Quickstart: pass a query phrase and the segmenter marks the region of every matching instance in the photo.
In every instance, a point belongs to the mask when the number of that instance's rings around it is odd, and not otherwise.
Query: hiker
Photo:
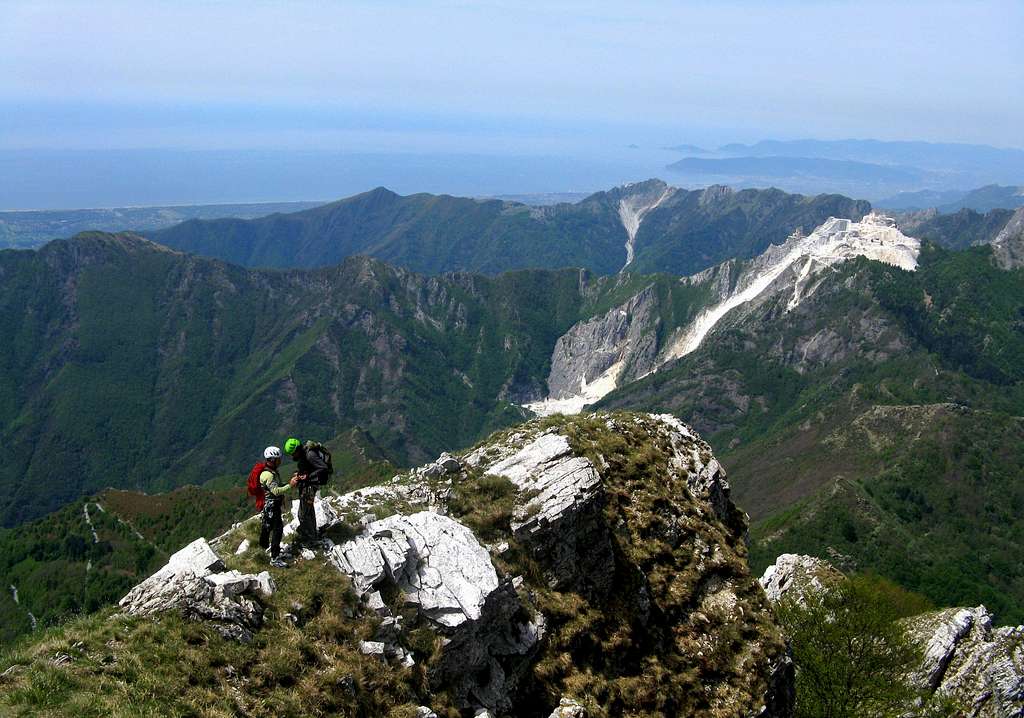
[[[301,442],[295,438],[289,438],[285,443],[285,453],[289,454],[297,464],[297,471],[293,478],[298,481],[299,498],[298,519],[299,523],[294,546],[315,547],[319,542],[314,505],[317,492],[320,486],[327,483],[333,471],[330,454],[323,445],[312,441]]]
[[[294,476],[289,482],[283,482],[278,472],[282,459],[282,452],[277,446],[268,446],[264,452],[265,464],[258,481],[264,492],[264,500],[261,530],[259,542],[261,547],[270,549],[271,565],[277,567],[283,567],[287,565],[279,556],[283,530],[282,511],[285,496],[298,482]]]

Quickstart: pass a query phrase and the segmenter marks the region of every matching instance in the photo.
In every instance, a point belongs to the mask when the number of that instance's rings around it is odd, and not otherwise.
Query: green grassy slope
[[[41,629],[71,614],[94,611],[120,598],[134,585],[161,566],[182,544],[183,539],[201,535],[213,535],[229,528],[233,522],[253,514],[252,502],[240,485],[230,490],[214,491],[189,486],[168,494],[151,496],[113,489],[74,503],[50,515],[14,529],[0,529],[0,577],[4,590],[0,606],[0,643],[31,630],[30,612]],[[19,604],[13,603],[13,589],[17,590]]]

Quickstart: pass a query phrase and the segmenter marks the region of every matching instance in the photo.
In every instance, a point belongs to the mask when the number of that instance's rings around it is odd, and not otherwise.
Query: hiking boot
[[[276,568],[286,568],[290,566],[286,561],[279,557],[271,560],[269,565]]]

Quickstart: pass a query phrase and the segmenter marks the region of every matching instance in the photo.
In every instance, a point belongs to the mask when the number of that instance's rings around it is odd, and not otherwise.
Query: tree
[[[900,622],[901,618],[919,613],[928,607],[924,599],[878,577],[857,575],[817,592],[810,592],[798,598],[784,598],[778,608],[778,615],[790,640],[796,669],[797,706],[796,718],[881,718],[903,715],[918,695],[905,678],[922,661],[921,649],[908,638]]]

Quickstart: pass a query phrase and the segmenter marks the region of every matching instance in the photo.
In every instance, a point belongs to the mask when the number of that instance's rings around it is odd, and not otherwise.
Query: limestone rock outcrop
[[[767,568],[759,580],[768,598],[773,602],[777,602],[787,594],[799,601],[809,593],[821,591],[828,585],[842,579],[843,575],[828,562],[811,556],[792,554],[782,554],[777,558],[775,563]]]
[[[579,716],[640,711],[653,716],[686,715],[713,718],[738,715],[783,718],[791,716],[793,677],[784,642],[765,595],[746,565],[745,518],[731,502],[726,474],[708,446],[687,426],[670,416],[618,413],[536,420],[497,434],[461,456],[448,455],[375,486],[317,499],[317,522],[326,540],[307,557],[292,557],[324,581],[349,579],[355,595],[345,609],[350,620],[368,622],[351,647],[358,660],[383,662],[396,669],[416,666],[430,695],[420,695],[425,704],[442,694],[461,710],[480,715]],[[212,621],[225,634],[246,640],[264,620],[260,595],[275,590],[269,576],[228,571],[210,546],[201,539],[175,555],[166,567],[128,594],[121,605],[132,614],[179,609],[191,617]],[[235,553],[248,529],[238,526],[213,542],[238,566],[256,559],[253,548]],[[300,611],[280,615],[301,630],[306,620]],[[605,695],[599,705],[581,696]]]
[[[267,571],[254,575],[225,570],[223,562],[206,541],[200,538],[174,554],[163,568],[131,590],[118,604],[126,613],[132,615],[147,615],[179,609],[187,618],[208,621],[225,637],[248,642],[263,623],[263,609],[260,599],[269,597],[277,588]]]
[[[972,608],[951,608],[930,612],[907,619],[905,623],[909,635],[921,646],[923,657],[921,666],[905,679],[921,691],[951,699],[968,716],[975,718],[1024,718],[1024,626],[993,628],[993,617],[983,605]],[[826,561],[811,556],[784,554],[762,575],[761,582],[771,600],[778,601],[784,596],[807,596],[840,579],[843,575]]]
[[[424,510],[410,515],[395,515],[366,525],[360,536],[331,548],[327,559],[352,579],[356,591],[366,598],[367,606],[384,618],[384,627],[397,620],[382,598],[381,591],[402,593],[404,606],[413,608],[435,630],[446,637],[443,652],[433,669],[434,681],[450,690],[463,704],[485,706],[505,713],[513,709],[511,695],[543,633],[543,618],[523,608],[511,581],[500,582],[488,552],[468,528],[449,517]],[[413,657],[396,644],[397,635],[383,635],[378,652],[412,665]]]
[[[423,510],[409,516],[396,515],[369,524],[362,535],[331,550],[328,558],[344,573],[352,577],[357,591],[364,595],[388,580],[404,593],[406,604],[416,607],[420,613],[443,629],[453,629],[465,622],[479,619],[486,599],[499,587],[498,578],[487,551],[477,540],[469,529],[448,517]]]
[[[743,559],[746,520],[731,502],[727,476],[709,448],[689,427],[670,416],[606,414],[587,418],[538,420],[499,434],[460,457],[445,457],[374,487],[327,499],[339,521],[359,526],[359,534],[327,552],[330,563],[351,577],[368,610],[388,620],[394,613],[385,596],[396,594],[447,642],[429,671],[435,684],[457,696],[462,705],[500,715],[520,712],[522,697],[562,688],[560,681],[541,689],[532,667],[561,655],[571,671],[607,686],[630,672],[635,648],[615,659],[617,635],[646,648],[677,676],[691,669],[710,671],[694,692],[710,695],[719,712],[696,710],[696,715],[788,716],[793,706],[793,674],[779,633],[764,633],[767,601]],[[510,493],[504,537],[481,543],[463,522],[464,500],[453,500],[479,486],[502,486]],[[570,615],[589,616],[588,642],[607,641],[605,654],[562,643],[565,601],[576,605]],[[753,636],[738,653],[714,651],[718,665],[706,665],[718,633],[742,626]],[[555,705],[555,715],[583,715],[583,704]],[[665,677],[668,702],[684,700],[681,687]],[[399,514],[376,520],[382,506],[399,508]],[[673,625],[674,640],[666,641],[665,625]],[[637,453],[646,457],[641,469],[633,462]]]
[[[921,668],[914,678],[917,684],[953,699],[971,716],[979,718],[1021,718],[1024,714],[1024,626],[993,628],[993,617],[983,605],[972,608],[952,608],[926,614],[909,620],[908,629],[924,647],[925,657]]]

